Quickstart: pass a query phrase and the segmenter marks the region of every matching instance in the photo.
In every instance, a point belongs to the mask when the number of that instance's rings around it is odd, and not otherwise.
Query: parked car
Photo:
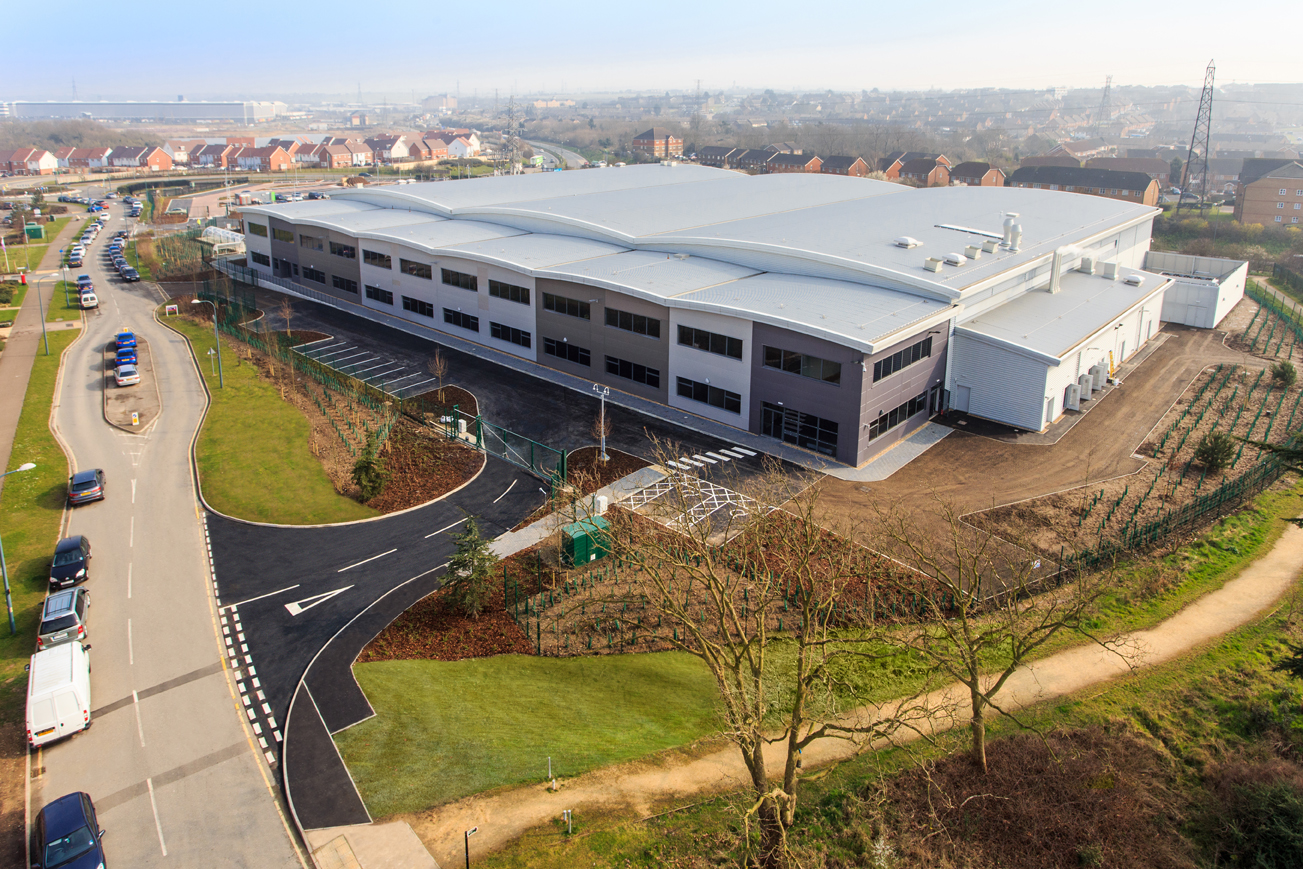
[[[115,374],[115,379],[117,387],[123,387],[140,384],[140,377],[136,365],[132,364],[124,364],[117,367]]]
[[[76,587],[53,592],[48,595],[43,606],[37,641],[38,651],[68,642],[85,640],[87,636],[87,620],[90,601],[89,590],[83,587]]]
[[[104,866],[105,858],[101,843],[105,831],[99,828],[96,812],[90,794],[77,792],[62,797],[48,804],[38,813],[33,827],[30,852],[33,869],[93,869]]]
[[[124,348],[117,351],[115,355],[114,363],[114,367],[120,367],[124,365],[136,365],[138,361],[135,348]]]
[[[68,488],[68,499],[70,503],[76,504],[85,503],[96,500],[102,500],[105,496],[105,485],[106,477],[103,469],[89,469],[74,473],[69,479]]]
[[[133,348],[137,346],[137,341],[136,337],[132,331],[128,329],[124,329],[118,333],[115,338],[115,345],[116,349]]]
[[[77,276],[77,284],[78,288],[85,286],[91,286],[92,282],[91,277],[87,274],[81,274]]]
[[[52,589],[56,589],[77,584],[86,580],[92,555],[91,545],[85,535],[78,535],[59,540],[52,561],[49,582]]]
[[[136,282],[141,280],[139,273],[135,268],[127,267],[122,273],[122,277],[129,282]]]
[[[91,706],[89,646],[73,641],[40,651],[30,657],[26,717],[28,741],[34,748],[72,735],[89,727],[91,722]],[[43,862],[48,855],[47,840],[51,838],[42,827],[39,814],[33,831],[32,856],[34,866],[63,867],[70,869],[86,869],[85,864],[78,862]],[[92,863],[95,868],[102,864]]]
[[[80,306],[83,310],[87,310],[97,308],[99,304],[97,295],[93,292],[88,290],[82,292],[80,296]]]

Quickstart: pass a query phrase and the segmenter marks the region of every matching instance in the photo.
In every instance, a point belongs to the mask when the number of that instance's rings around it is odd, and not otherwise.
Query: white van
[[[91,702],[89,646],[74,641],[50,648],[32,655],[30,663],[26,718],[29,743],[34,747],[65,737],[90,727]]]
[[[83,291],[80,297],[80,305],[82,309],[92,309],[98,307],[98,299],[94,292],[88,291]]]

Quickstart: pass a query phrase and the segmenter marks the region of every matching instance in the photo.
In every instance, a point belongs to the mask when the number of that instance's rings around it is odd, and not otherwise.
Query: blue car
[[[135,348],[126,348],[117,350],[114,362],[114,367],[125,365],[136,365],[138,360]]]
[[[137,345],[136,337],[132,331],[127,330],[118,333],[116,337],[116,348],[118,351],[135,348]]]
[[[96,869],[105,865],[105,858],[100,841],[106,832],[99,828],[95,810],[90,796],[83,792],[76,792],[59,798],[48,804],[38,813],[33,826],[31,844],[31,864],[34,869]]]

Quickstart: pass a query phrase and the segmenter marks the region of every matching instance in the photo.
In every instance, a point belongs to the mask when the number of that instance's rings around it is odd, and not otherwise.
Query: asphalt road
[[[117,204],[108,228],[92,246],[86,270],[95,280],[102,308],[88,316],[86,334],[67,352],[54,420],[77,468],[101,467],[107,474],[106,500],[71,511],[67,533],[89,535],[95,551],[88,584],[93,598],[89,621],[92,665],[92,725],[88,731],[32,754],[31,809],[75,789],[89,792],[97,804],[109,863],[117,866],[290,867],[301,864],[279,809],[272,776],[245,723],[219,644],[201,521],[190,475],[189,447],[205,401],[183,339],[150,318],[157,300],[148,285],[121,283],[104,269],[103,251],[111,232],[125,225]],[[123,324],[140,332],[150,342],[163,403],[163,414],[150,430],[135,436],[112,428],[102,419],[102,347]]]
[[[569,169],[579,169],[588,161],[581,155],[575,152],[554,144],[538,141],[530,141],[529,144],[546,149],[561,156],[565,160]]]

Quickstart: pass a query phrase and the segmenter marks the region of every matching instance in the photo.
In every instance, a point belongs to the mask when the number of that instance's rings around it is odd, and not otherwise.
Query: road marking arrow
[[[324,602],[354,587],[352,585],[317,595],[286,604],[285,607],[291,616],[295,616]]]

